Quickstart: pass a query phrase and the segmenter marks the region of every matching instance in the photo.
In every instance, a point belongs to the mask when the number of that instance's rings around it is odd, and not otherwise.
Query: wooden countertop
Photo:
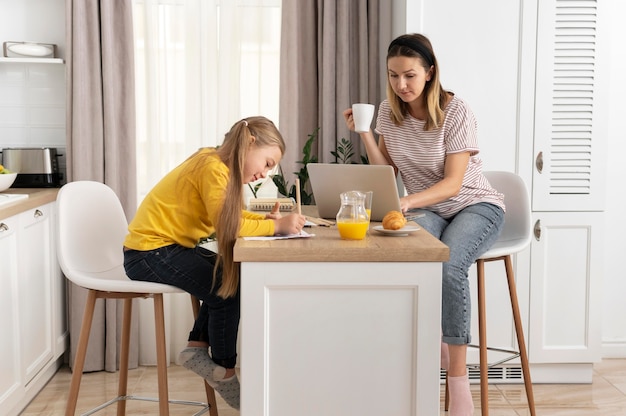
[[[381,234],[371,228],[381,223],[371,223],[367,237],[362,240],[341,240],[336,226],[328,227],[313,227],[304,229],[309,233],[315,234],[315,237],[283,240],[245,240],[241,238],[237,240],[234,250],[234,260],[238,262],[412,262],[447,261],[449,257],[449,248],[426,231],[421,229],[406,236],[390,236]]]
[[[449,251],[447,246],[422,229],[405,236],[386,236],[375,231],[370,228],[381,223],[372,223],[365,240],[341,240],[336,226],[306,228],[307,232],[315,234],[314,237],[297,239],[261,241],[238,239],[234,249],[234,260],[240,262],[408,262],[448,261]],[[28,194],[29,197],[0,207],[0,220],[56,200],[59,188],[11,188],[4,193],[18,194]]]
[[[1,193],[12,194],[25,194],[29,195],[28,198],[17,200],[17,201],[0,206],[0,220],[7,218],[28,210],[56,200],[57,194],[60,188],[10,188]]]

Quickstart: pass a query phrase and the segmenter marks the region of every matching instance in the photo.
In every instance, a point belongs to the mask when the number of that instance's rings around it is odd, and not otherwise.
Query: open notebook
[[[277,201],[279,204],[279,212],[290,212],[294,210],[295,206],[295,201],[291,198],[250,198],[248,205],[248,209],[252,211],[272,211]]]
[[[371,221],[381,221],[385,214],[392,210],[400,211],[399,194],[395,175],[392,167],[387,165],[344,164],[310,163],[307,168],[316,205],[321,218],[335,218],[341,204],[340,193],[353,190],[362,191],[373,191]]]

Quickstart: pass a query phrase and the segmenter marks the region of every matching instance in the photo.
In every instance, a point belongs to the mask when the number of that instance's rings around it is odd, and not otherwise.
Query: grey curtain
[[[68,181],[91,180],[106,183],[116,192],[129,219],[136,211],[136,168],[134,78],[132,5],[130,0],[66,0],[66,46],[67,118],[66,122],[67,140],[67,167]],[[118,348],[121,329],[122,301],[110,300],[99,300],[94,318],[85,365],[85,371],[115,371],[118,366]],[[70,367],[73,363],[81,325],[86,296],[86,290],[71,284],[68,292],[70,340]],[[138,334],[137,315],[133,314],[130,366],[137,367],[138,355],[137,340]]]
[[[392,2],[385,0],[302,0],[298,1],[282,1],[280,113],[279,127],[287,142],[287,152],[281,164],[287,180],[293,183],[291,172],[299,170],[301,166],[295,162],[302,159],[302,148],[309,136],[318,126],[320,130],[314,151],[320,162],[335,162],[334,158],[330,152],[336,150],[336,142],[342,138],[351,139],[357,154],[354,160],[358,162],[360,155],[365,153],[358,136],[347,129],[341,112],[356,102],[366,102],[378,105],[384,96],[385,74],[380,71],[385,67],[386,47],[391,40]]]

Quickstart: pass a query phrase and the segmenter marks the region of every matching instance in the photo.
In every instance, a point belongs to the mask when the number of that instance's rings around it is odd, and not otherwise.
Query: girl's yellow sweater
[[[135,250],[146,251],[173,244],[177,244],[191,248],[197,245],[199,241],[212,235],[215,231],[229,178],[229,169],[216,154],[209,155],[203,164],[190,168],[189,163],[196,163],[195,158],[203,157],[207,154],[216,150],[208,148],[191,157],[169,173],[149,192],[139,207],[129,226],[129,233],[125,239],[124,246]],[[261,236],[274,234],[274,221],[265,219],[265,216],[242,210],[241,217],[240,236]]]

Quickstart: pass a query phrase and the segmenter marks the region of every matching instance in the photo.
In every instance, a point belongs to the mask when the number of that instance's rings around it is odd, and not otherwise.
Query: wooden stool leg
[[[519,309],[519,305],[516,288],[516,284],[512,265],[511,256],[507,256],[504,258],[506,271],[510,297],[519,351],[526,393],[531,416],[535,416],[535,407],[533,389],[530,374],[528,357],[526,349],[521,317]]]
[[[86,301],[76,354],[74,364],[65,415],[68,416],[73,416],[75,413],[80,386],[89,338],[94,313],[96,298],[96,290],[89,290]]]
[[[205,381],[204,382],[207,399],[207,402],[210,406],[209,411],[209,415],[212,416],[218,416],[218,412],[215,393],[214,389]]]
[[[218,412],[217,408],[215,392],[213,388],[205,381],[204,382],[205,390],[207,398],[207,402],[210,406],[209,413],[210,416],[218,416]],[[200,307],[200,303],[199,299],[192,295],[190,295],[193,314],[194,320],[198,318]]]
[[[194,320],[198,317],[200,309],[200,302],[198,298],[192,295],[190,295],[190,297],[192,309]]]
[[[169,406],[167,372],[166,348],[164,316],[163,295],[159,293],[154,295],[153,299],[154,301],[155,323],[156,340],[157,364],[159,399],[159,410],[161,416],[169,416]]]
[[[131,326],[132,306],[133,298],[124,299],[124,305],[121,340],[120,353],[119,382],[118,380],[118,397],[124,397],[127,395],[128,375],[129,360],[130,340]],[[117,416],[124,416],[126,409],[126,400],[119,400],[117,403]]]
[[[488,405],[488,364],[487,347],[486,324],[486,301],[484,267],[484,260],[479,259],[477,262],[477,275],[478,314],[479,337],[480,365],[480,383],[481,405],[481,412],[482,416],[488,416],[489,412]]]

